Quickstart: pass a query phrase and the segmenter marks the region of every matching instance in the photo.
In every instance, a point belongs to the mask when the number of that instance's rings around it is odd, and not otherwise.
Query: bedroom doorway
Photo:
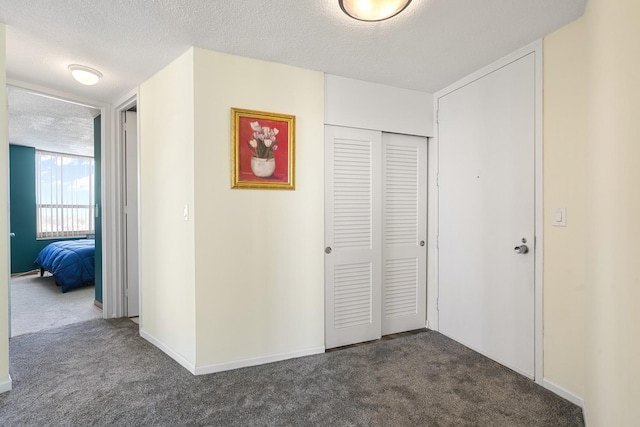
[[[95,247],[101,248],[101,179],[102,109],[84,102],[71,102],[66,99],[16,85],[7,85],[9,143],[10,266],[11,270],[9,308],[10,314],[10,335],[14,336],[102,317],[102,288],[97,285],[101,278],[101,251],[94,251]],[[53,242],[61,242],[61,246],[69,246],[74,242],[81,242],[83,258],[66,269],[65,273],[37,256]]]

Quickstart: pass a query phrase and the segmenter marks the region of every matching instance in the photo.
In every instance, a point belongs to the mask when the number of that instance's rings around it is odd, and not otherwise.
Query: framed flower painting
[[[231,168],[232,188],[275,189],[282,189],[295,190],[295,170],[295,116],[242,109],[231,108],[231,151],[232,155]]]

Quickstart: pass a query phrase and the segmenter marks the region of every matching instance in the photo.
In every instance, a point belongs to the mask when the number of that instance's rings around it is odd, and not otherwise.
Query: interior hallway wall
[[[584,397],[584,328],[586,232],[586,166],[587,76],[586,69],[587,57],[584,20],[580,19],[544,38],[544,111],[543,115],[544,133],[543,161],[544,193],[544,379],[580,398]],[[555,208],[567,208],[567,227],[557,227],[552,224]]]
[[[587,161],[586,175],[588,226],[586,273],[587,288],[586,299],[586,381],[585,406],[589,426],[632,426],[638,424],[638,405],[640,398],[640,243],[640,76],[640,2],[636,0],[588,0],[585,15],[588,55],[587,70],[588,74]]]
[[[200,373],[324,351],[324,75],[319,72],[195,48],[195,203],[194,218],[196,225],[195,241],[197,329],[197,366]],[[296,115],[295,170],[295,190],[230,189],[231,140],[231,107]]]
[[[195,363],[195,310],[194,220],[183,216],[186,207],[194,211],[194,104],[193,49],[191,49],[141,85],[139,94],[140,118],[140,255],[141,335],[153,342],[189,369],[193,370]]]
[[[193,48],[140,86],[141,182],[141,333],[193,372],[200,373],[323,351],[324,346],[323,210],[324,190],[324,101],[323,73]],[[296,115],[295,191],[280,190],[230,189],[231,130],[230,120],[231,106]]]

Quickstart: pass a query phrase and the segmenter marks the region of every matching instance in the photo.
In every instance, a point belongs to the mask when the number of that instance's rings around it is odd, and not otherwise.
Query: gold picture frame
[[[256,189],[272,189],[295,190],[295,115],[290,115],[235,108],[231,108],[231,188]]]

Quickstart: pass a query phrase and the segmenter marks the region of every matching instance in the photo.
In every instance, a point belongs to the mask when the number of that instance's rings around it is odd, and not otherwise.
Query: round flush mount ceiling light
[[[77,64],[73,64],[68,67],[73,77],[80,83],[84,85],[95,85],[100,79],[103,75],[98,71],[89,67]]]
[[[355,19],[365,21],[380,21],[391,18],[404,10],[411,2],[411,0],[339,0],[339,4],[342,10],[349,16]]]

